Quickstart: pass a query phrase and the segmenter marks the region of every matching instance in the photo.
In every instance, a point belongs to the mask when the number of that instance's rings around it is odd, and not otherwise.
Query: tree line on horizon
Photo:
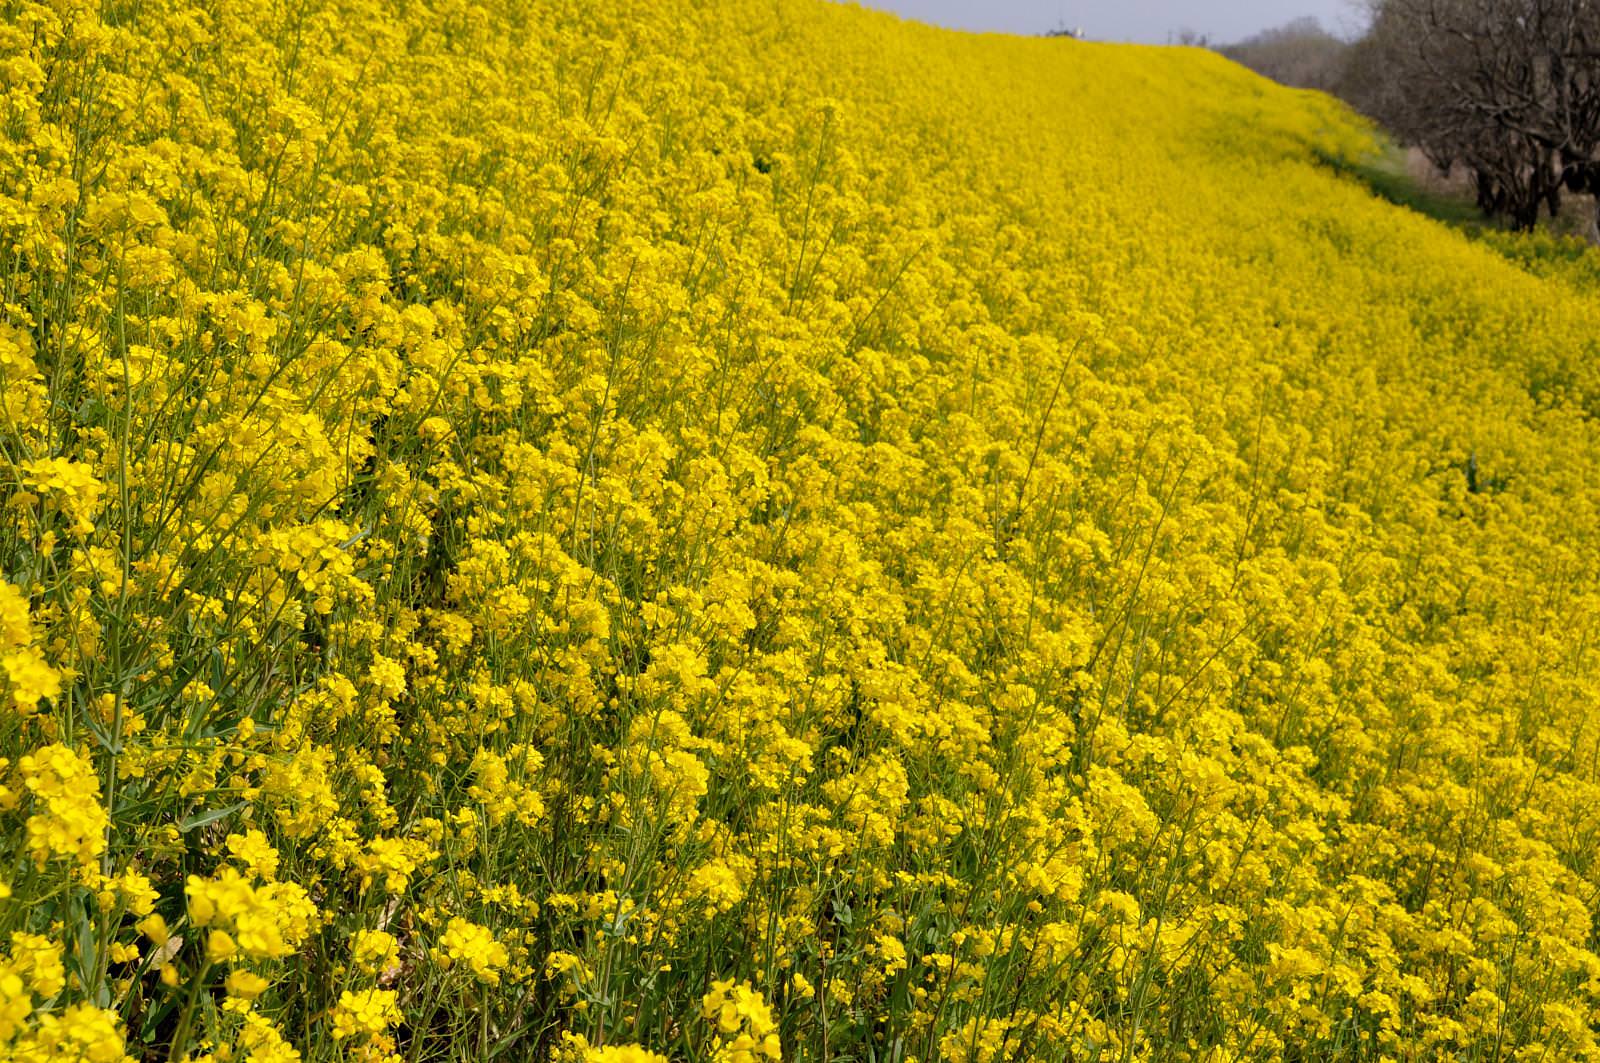
[[[1403,145],[1418,149],[1442,174],[1466,173],[1482,212],[1524,230],[1535,227],[1542,213],[1555,217],[1568,192],[1600,197],[1600,0],[1370,0],[1367,30],[1353,41],[1329,32],[1316,18],[1300,18],[1217,51],[1282,84],[1332,92],[1381,125]],[[1588,238],[1600,244],[1599,206],[1588,219]]]

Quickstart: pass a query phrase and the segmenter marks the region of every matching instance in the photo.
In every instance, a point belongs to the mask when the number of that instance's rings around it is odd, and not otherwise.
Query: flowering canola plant
[[[1593,254],[1543,237],[1471,238],[1376,200],[1324,161],[1365,151],[1369,131],[1328,98],[1276,88],[1207,52],[949,34],[820,0],[0,1],[0,1061],[910,1061],[1580,1060],[1600,1057],[1600,278]]]

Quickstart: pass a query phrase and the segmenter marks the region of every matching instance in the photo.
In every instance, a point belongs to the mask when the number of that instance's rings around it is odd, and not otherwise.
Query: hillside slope
[[[5,0],[0,28],[0,563],[0,757],[0,1057],[24,1060],[1007,1060],[1592,1059],[1600,1007],[1600,675],[1599,310],[1580,260],[1542,277],[1500,251],[1377,200],[1316,160],[1364,148],[1364,129],[1328,98],[1282,90],[1206,52],[955,35],[816,0],[135,2]]]

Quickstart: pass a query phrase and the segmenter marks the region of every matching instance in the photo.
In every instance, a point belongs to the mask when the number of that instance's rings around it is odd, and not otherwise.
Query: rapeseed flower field
[[[948,34],[819,0],[96,0],[0,1],[0,1059],[32,1063],[549,1060],[578,1061],[1550,1061],[1600,1058],[1600,272],[1593,254],[1545,237],[1467,236],[1379,201],[1325,160],[1360,157],[1371,133],[1329,98],[1277,88],[1206,52]]]

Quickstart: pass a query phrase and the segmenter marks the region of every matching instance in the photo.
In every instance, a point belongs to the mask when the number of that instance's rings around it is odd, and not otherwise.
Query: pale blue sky
[[[1187,28],[1210,35],[1215,42],[1228,43],[1302,15],[1315,15],[1331,32],[1346,33],[1359,28],[1359,8],[1350,0],[857,0],[866,6],[889,10],[906,17],[958,29],[996,31],[1032,34],[1062,26],[1083,28],[1090,38],[1164,43],[1176,30]]]

